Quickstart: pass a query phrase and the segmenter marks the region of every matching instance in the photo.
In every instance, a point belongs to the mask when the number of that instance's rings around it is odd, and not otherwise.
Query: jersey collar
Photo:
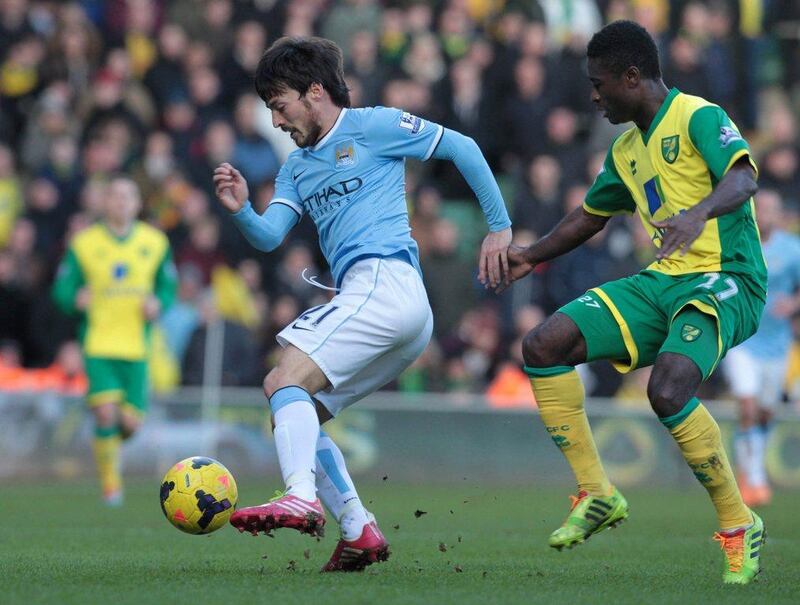
[[[133,222],[127,232],[123,235],[119,235],[114,232],[108,225],[104,220],[101,224],[108,235],[115,240],[120,243],[122,243],[128,240],[136,229],[137,225],[136,221]]]
[[[642,139],[645,146],[648,144],[650,138],[671,106],[672,103],[675,98],[680,92],[678,89],[673,87],[663,101],[661,106],[652,121],[646,133],[642,133]]]
[[[312,147],[312,151],[316,151],[326,144],[338,128],[342,121],[347,111],[347,108],[342,108],[338,117],[334,124],[331,128],[319,142],[316,145]]]

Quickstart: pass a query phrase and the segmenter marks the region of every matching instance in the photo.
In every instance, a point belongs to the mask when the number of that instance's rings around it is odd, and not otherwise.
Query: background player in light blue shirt
[[[781,401],[784,388],[788,357],[793,338],[791,319],[800,309],[800,238],[780,229],[786,220],[779,192],[763,188],[756,196],[756,211],[768,273],[768,293],[766,305],[757,332],[747,340],[729,352],[723,365],[733,394],[739,402],[740,425],[735,437],[735,454],[738,480],[743,499],[748,506],[766,505],[772,498],[765,467],[765,453],[775,408]]]
[[[422,282],[417,246],[411,237],[405,197],[404,162],[406,156],[424,161],[432,157],[453,161],[476,195],[490,227],[479,254],[479,279],[488,287],[498,286],[507,271],[507,250],[511,240],[511,225],[498,186],[474,140],[402,110],[382,107],[352,109],[343,75],[341,50],[331,41],[317,38],[281,38],[261,58],[256,75],[256,91],[272,111],[273,125],[289,133],[299,149],[291,153],[277,176],[274,197],[263,215],[256,214],[248,200],[248,186],[236,168],[224,163],[213,173],[217,196],[252,246],[268,252],[276,247],[305,213],[317,226],[320,246],[331,268],[337,293],[328,304],[307,310],[277,336],[285,351],[278,365],[265,378],[264,387],[270,403],[280,467],[287,490],[283,496],[264,505],[239,509],[230,520],[241,531],[256,533],[286,526],[317,536],[326,520],[317,493],[339,523],[342,537],[324,571],[355,571],[388,557],[388,545],[372,515],[363,506],[348,473],[340,450],[319,426],[341,410],[390,381],[415,360],[427,345],[432,329],[431,311]]]

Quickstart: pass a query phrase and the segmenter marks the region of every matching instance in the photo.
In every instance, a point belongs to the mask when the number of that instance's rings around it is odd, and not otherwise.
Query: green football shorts
[[[723,273],[696,273],[673,276],[650,270],[645,270],[633,276],[605,283],[559,309],[576,323],[584,337],[587,347],[587,361],[610,359],[618,371],[625,373],[637,368],[652,365],[660,352],[671,352],[685,355],[694,361],[706,380],[728,350],[751,336],[757,329],[765,301],[752,291],[750,285],[738,275]]]
[[[93,407],[109,403],[116,403],[133,413],[140,416],[145,414],[148,404],[148,386],[147,361],[133,361],[85,356],[85,367],[89,384],[87,398],[89,405]]]

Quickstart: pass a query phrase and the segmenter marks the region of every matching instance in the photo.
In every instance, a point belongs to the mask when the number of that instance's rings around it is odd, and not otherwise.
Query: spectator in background
[[[553,108],[547,116],[546,125],[548,153],[555,157],[565,178],[572,182],[581,180],[580,173],[586,162],[586,156],[584,146],[578,139],[578,115],[572,110],[564,106]]]
[[[761,169],[759,179],[762,186],[778,191],[788,207],[795,211],[800,207],[800,152],[794,143],[784,143],[774,147],[767,151],[760,165]]]
[[[39,176],[50,181],[55,185],[59,192],[60,199],[69,214],[74,213],[78,207],[80,190],[83,180],[83,176],[80,172],[78,158],[79,151],[78,142],[75,137],[66,134],[52,140],[44,163],[39,170]]]
[[[671,41],[664,69],[664,81],[670,87],[674,87],[687,94],[705,97],[711,96],[707,74],[707,70],[699,44],[687,35],[678,35]],[[693,7],[698,5],[692,4]]]
[[[349,43],[348,60],[345,65],[345,73],[357,77],[361,87],[360,104],[354,102],[354,106],[372,106],[378,104],[381,96],[381,92],[388,74],[386,68],[380,64],[378,53],[378,39],[373,30],[359,30],[354,33]]]
[[[33,171],[41,169],[47,160],[48,153],[55,139],[65,136],[75,136],[79,134],[79,122],[70,119],[70,104],[72,100],[72,94],[66,82],[62,81],[55,81],[42,91],[32,109],[20,145],[21,159],[28,168]]]
[[[52,262],[60,244],[62,235],[64,233],[69,215],[75,209],[69,207],[60,200],[60,192],[53,182],[45,178],[40,177],[31,182],[27,187],[26,196],[27,209],[25,216],[32,223],[35,234],[35,240],[34,251]]]
[[[321,26],[321,36],[333,40],[343,51],[346,60],[351,59],[351,42],[358,32],[378,32],[382,13],[381,3],[374,0],[344,0],[334,4],[323,19]]]
[[[256,112],[260,101],[256,93],[248,92],[237,98],[234,115],[236,135],[232,156],[233,160],[247,180],[257,186],[263,182],[274,179],[278,172],[280,165],[269,141],[255,130]]]
[[[188,85],[182,63],[182,59],[188,50],[188,40],[185,30],[179,24],[168,22],[161,27],[158,34],[158,55],[150,66],[143,79],[144,84],[149,90],[157,107],[162,110],[174,94],[185,94],[188,89]]]
[[[190,227],[188,240],[178,251],[176,255],[176,263],[179,271],[196,270],[202,277],[202,284],[207,287],[211,282],[211,275],[216,266],[226,264],[226,259],[219,247],[219,222],[215,217],[207,216],[200,219]]]
[[[507,150],[518,159],[528,158],[544,151],[546,117],[550,109],[550,101],[545,94],[545,71],[540,61],[533,58],[522,58],[516,64],[514,70],[515,91],[507,101],[504,110],[503,133],[508,139]]]
[[[245,21],[236,27],[234,42],[232,47],[220,61],[218,71],[221,77],[221,103],[228,107],[233,106],[242,95],[253,92],[253,79],[256,68],[263,52],[267,45],[267,33],[262,24],[256,21]]]
[[[524,179],[517,189],[517,194],[514,200],[514,223],[517,229],[525,229],[534,233],[537,238],[545,235],[557,224],[564,215],[561,196],[561,168],[557,160],[552,155],[540,155],[533,158],[527,165],[524,172]]]
[[[477,287],[472,262],[467,262],[458,255],[459,235],[458,227],[452,222],[444,218],[439,218],[434,222],[431,237],[431,247],[421,259],[425,286],[430,304],[436,320],[434,324],[434,333],[438,338],[454,331],[458,323],[466,312],[477,303]]]
[[[10,149],[4,145],[0,145],[0,251],[4,248],[7,243],[14,224],[22,208],[22,186],[16,170],[14,157]]]

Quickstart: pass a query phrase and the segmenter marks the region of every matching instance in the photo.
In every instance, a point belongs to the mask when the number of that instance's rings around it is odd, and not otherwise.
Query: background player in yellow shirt
[[[63,311],[81,315],[80,333],[89,384],[87,399],[96,421],[94,448],[104,499],[109,505],[119,505],[123,499],[120,466],[120,443],[138,429],[147,407],[147,359],[150,325],[174,299],[176,290],[176,275],[166,235],[136,218],[142,206],[137,184],[128,178],[118,177],[110,181],[107,191],[103,220],[77,234],[71,243],[60,266],[53,289],[54,299]]]
[[[766,271],[751,199],[756,190],[756,170],[746,143],[722,109],[702,99],[668,89],[662,81],[657,49],[650,35],[639,24],[619,20],[598,31],[588,45],[588,73],[593,86],[592,101],[611,123],[635,123],[612,143],[604,165],[581,207],[566,216],[550,233],[528,248],[512,247],[509,256],[511,281],[524,277],[537,265],[573,249],[603,229],[612,214],[637,211],[658,250],[657,261],[638,274],[601,285],[568,304],[528,334],[523,343],[524,360],[547,431],[564,454],[577,478],[579,493],[564,524],[550,535],[549,544],[558,549],[577,545],[595,533],[622,522],[628,515],[628,503],[606,476],[583,408],[584,388],[573,366],[588,361],[610,358],[621,372],[653,365],[647,393],[655,414],[671,433],[694,474],[710,494],[721,528],[715,536],[725,552],[723,582],[745,584],[754,579],[760,568],[760,549],[765,537],[763,522],[743,504],[716,422],[695,396],[698,387],[711,373],[728,350],[754,333],[763,310],[766,292]]]

